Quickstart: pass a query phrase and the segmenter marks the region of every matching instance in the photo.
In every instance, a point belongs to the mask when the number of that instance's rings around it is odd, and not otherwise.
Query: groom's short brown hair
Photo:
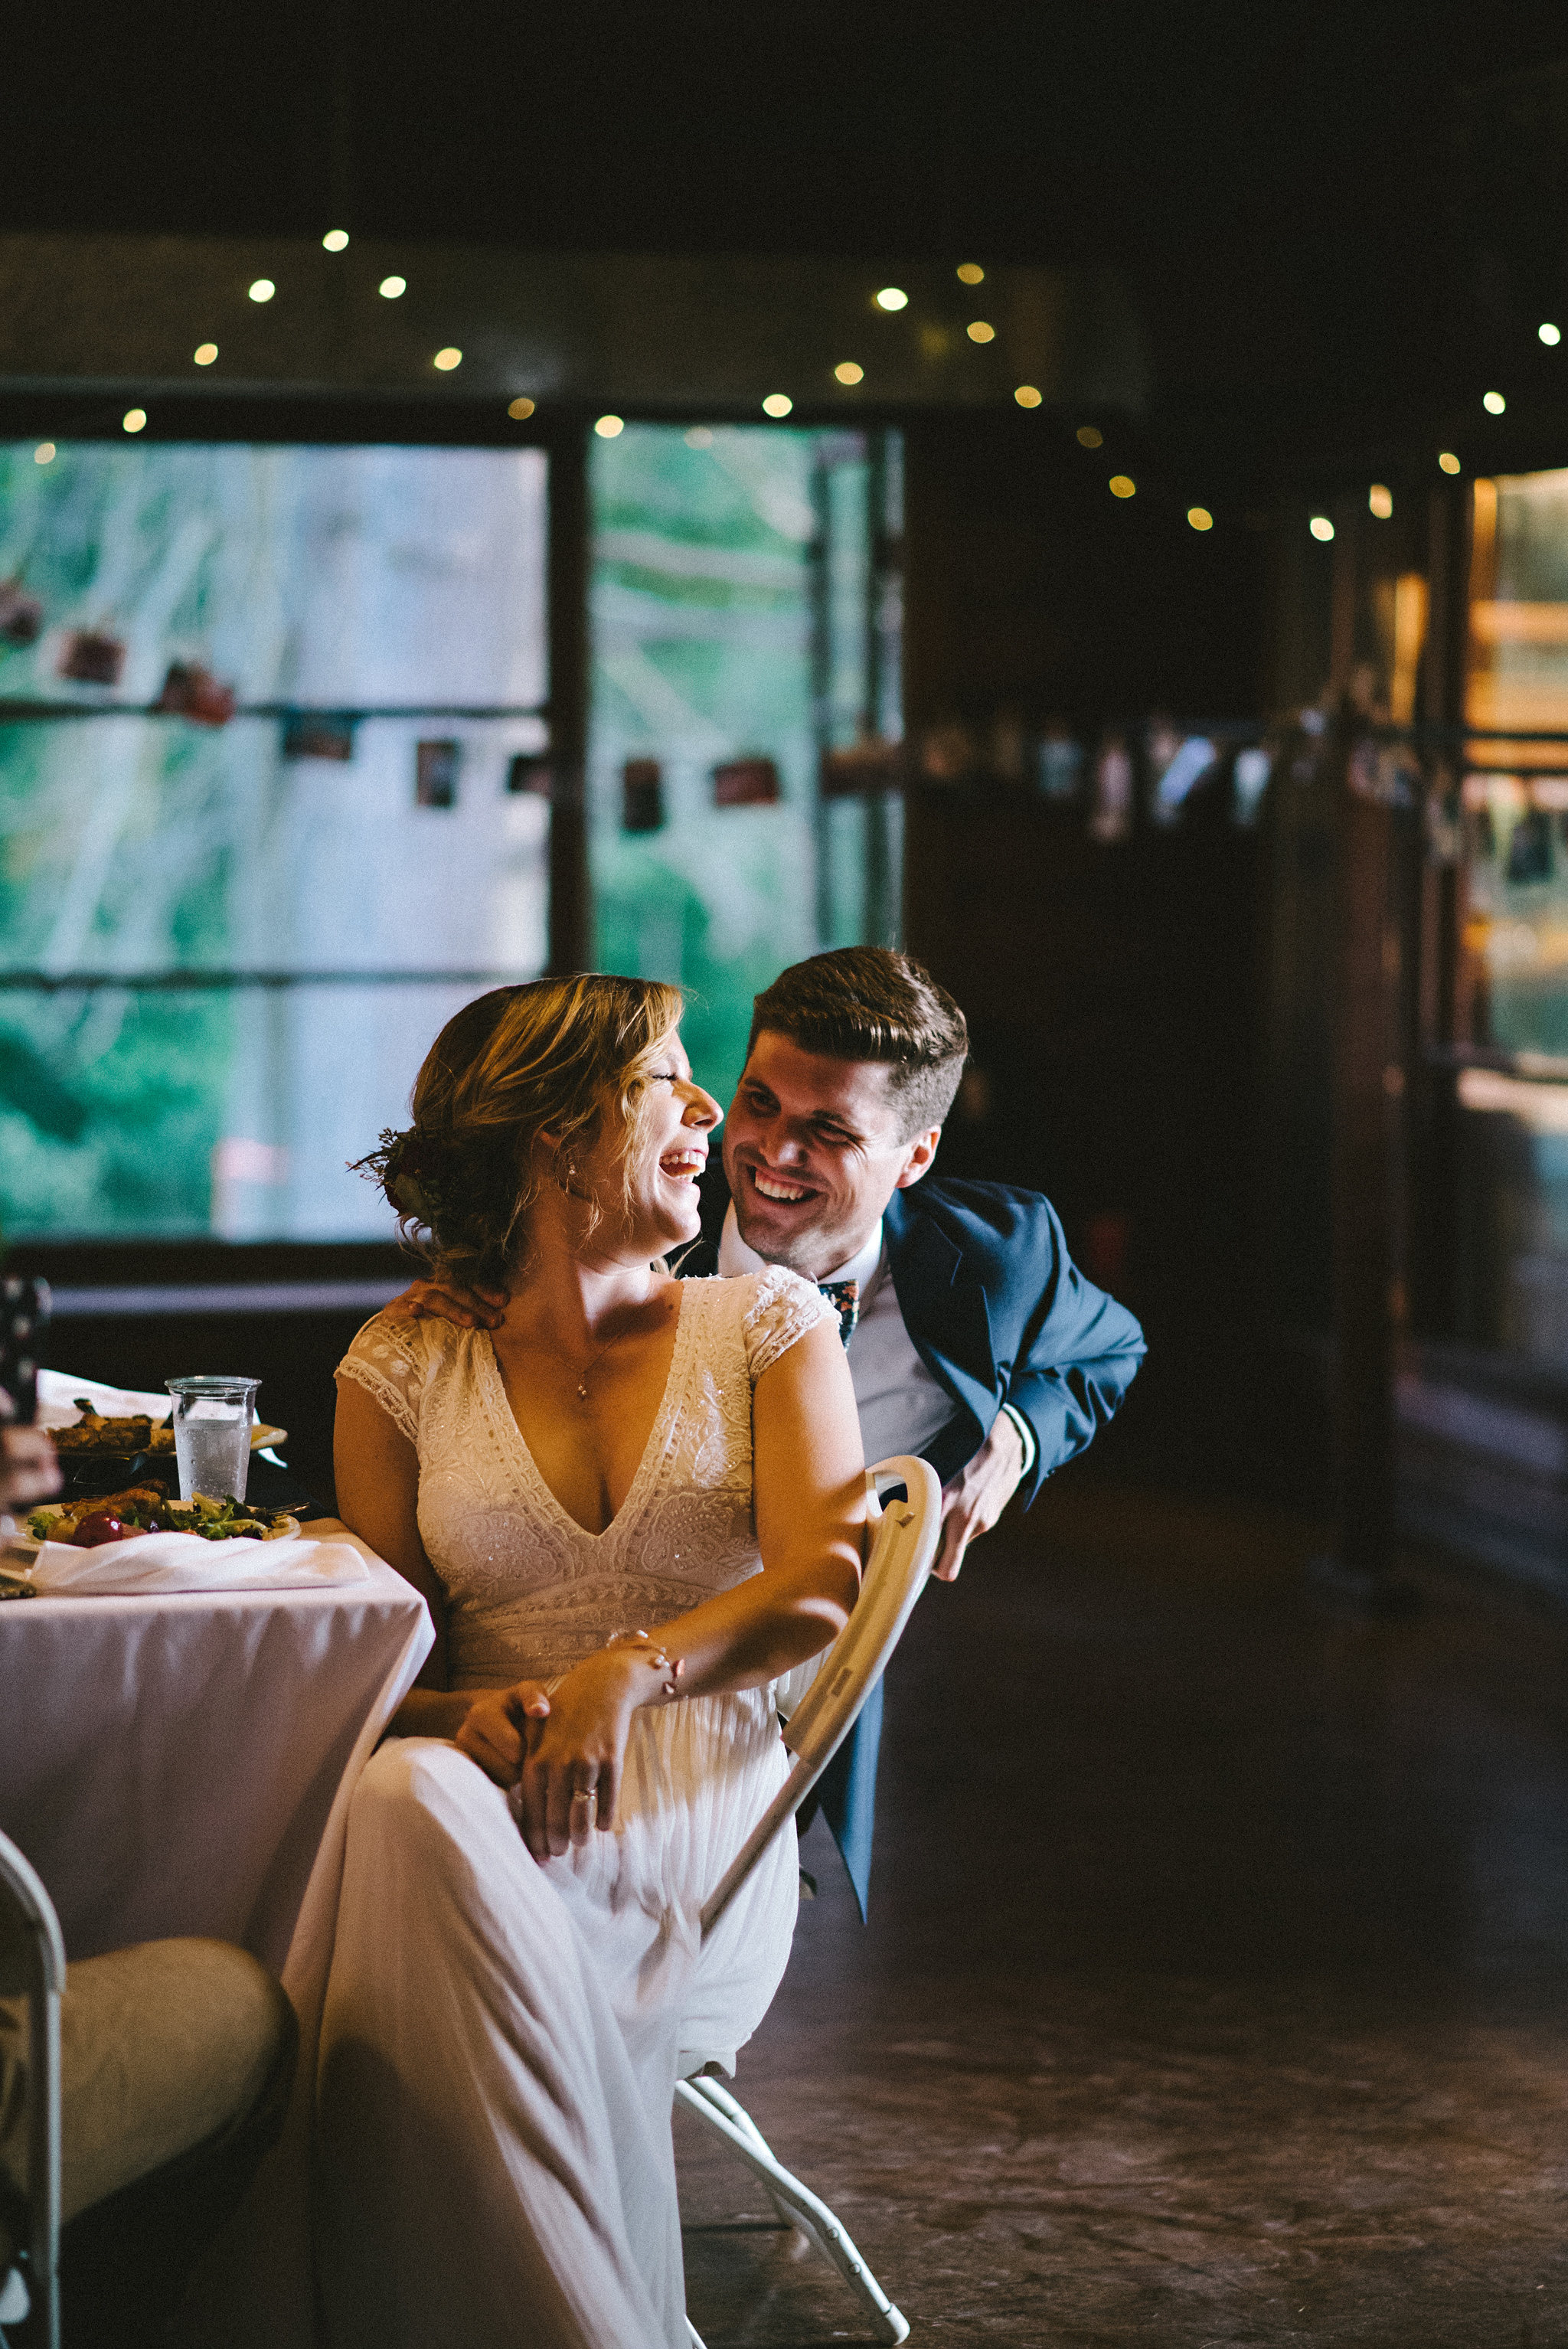
[[[902,1139],[943,1124],[955,1097],[968,1050],[967,1024],[956,1002],[908,955],[885,947],[856,947],[824,952],[787,968],[755,1000],[748,1056],[762,1030],[783,1034],[808,1051],[846,1061],[881,1062],[890,1069],[890,1088],[900,1113]]]

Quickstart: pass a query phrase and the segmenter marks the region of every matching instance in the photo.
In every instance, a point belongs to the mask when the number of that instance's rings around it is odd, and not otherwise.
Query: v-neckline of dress
[[[636,1469],[622,1502],[604,1527],[596,1533],[582,1525],[557,1497],[540,1469],[511,1407],[490,1331],[483,1331],[488,1374],[496,1391],[493,1398],[516,1444],[537,1498],[574,1537],[593,1543],[603,1543],[623,1525],[653,1472],[649,1464],[662,1457],[669,1440],[668,1425],[678,1371],[683,1370],[688,1326],[686,1306],[690,1283],[684,1280],[677,1283],[677,1322],[668,1371],[657,1410]]]

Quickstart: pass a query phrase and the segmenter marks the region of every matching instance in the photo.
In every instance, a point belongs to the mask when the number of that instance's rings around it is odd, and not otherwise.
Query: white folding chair
[[[822,1660],[809,1688],[784,1723],[784,1744],[794,1757],[787,1780],[701,1911],[705,1939],[773,1837],[788,1826],[850,1731],[900,1638],[928,1577],[941,1533],[942,1501],[940,1483],[927,1462],[894,1456],[868,1472],[868,1483],[879,1519],[858,1598],[845,1628]],[[866,2310],[878,2341],[894,2344],[907,2339],[909,2323],[887,2296],[832,2209],[783,2166],[739,2103],[718,2081],[699,2074],[676,2084],[678,2103],[727,2144],[760,2177],[782,2219],[800,2230],[837,2267]],[[903,1484],[907,1497],[881,1510],[877,1488]],[[703,2345],[688,2319],[687,2329],[695,2349]]]
[[[66,1978],[66,1954],[57,1915],[42,1881],[16,1846],[0,1834],[0,1996],[26,1998],[28,2004],[28,2155],[26,2204],[28,2239],[15,2264],[0,2279],[0,2328],[26,2325],[26,2349],[58,2349],[59,2322],[57,2273],[61,2198],[60,2003]]]

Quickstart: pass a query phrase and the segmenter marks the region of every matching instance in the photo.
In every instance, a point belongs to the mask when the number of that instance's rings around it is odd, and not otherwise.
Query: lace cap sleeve
[[[742,1329],[749,1374],[753,1383],[819,1322],[833,1318],[833,1309],[815,1286],[794,1272],[775,1265],[748,1280],[755,1292],[743,1315]]]
[[[352,1381],[368,1392],[412,1444],[418,1444],[420,1403],[428,1372],[427,1324],[377,1314],[360,1330],[336,1370],[335,1378]]]

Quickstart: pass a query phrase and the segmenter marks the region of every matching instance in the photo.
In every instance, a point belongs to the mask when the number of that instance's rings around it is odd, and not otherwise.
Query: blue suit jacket
[[[1004,1402],[1018,1411],[1035,1432],[1037,1456],[1020,1488],[1026,1506],[1047,1475],[1087,1446],[1124,1397],[1146,1350],[1139,1324],[1122,1306],[1087,1281],[1069,1257],[1058,1217],[1043,1195],[1005,1185],[930,1178],[893,1194],[883,1215],[890,1268],[907,1332],[927,1367],[953,1399],[955,1413],[923,1454],[946,1484],[983,1444]],[[869,1886],[882,1693],[879,1684],[819,1786],[820,1806],[839,1845],[863,1914]],[[713,1274],[729,1195],[716,1154],[703,1185],[703,1235],[677,1268],[684,1275]]]

